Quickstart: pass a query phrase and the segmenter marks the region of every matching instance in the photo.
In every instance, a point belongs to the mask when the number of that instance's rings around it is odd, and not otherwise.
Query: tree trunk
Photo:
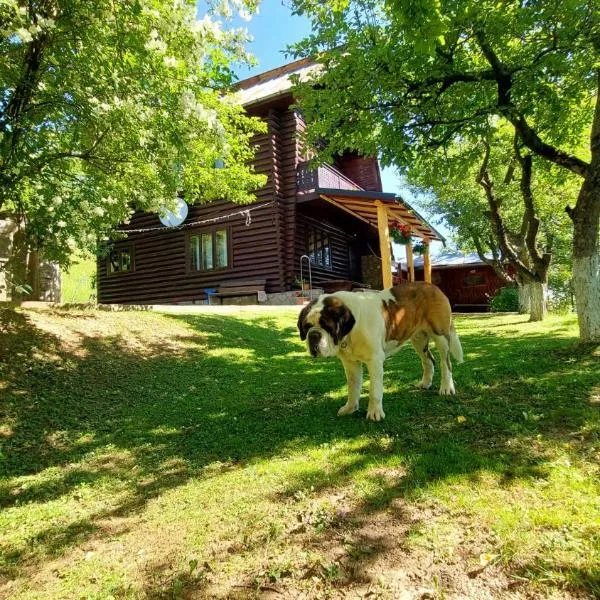
[[[530,312],[531,298],[531,284],[527,283],[520,283],[518,286],[518,310],[519,314],[526,314]]]
[[[530,321],[541,321],[547,316],[547,284],[538,282],[533,282],[527,285],[530,289]]]
[[[595,256],[573,257],[573,286],[580,333],[580,341],[584,343],[600,343],[600,260],[597,253]]]
[[[14,233],[12,238],[9,258],[6,265],[6,271],[9,283],[8,287],[11,301],[17,303],[21,303],[27,295],[23,288],[27,283],[27,273],[28,251],[27,243],[25,234],[20,227]]]
[[[592,157],[574,209],[567,207],[567,211],[573,222],[573,284],[580,334],[580,341],[584,343],[600,343],[600,264],[599,249],[600,209],[600,69],[597,69],[598,91],[591,136]]]
[[[27,269],[27,284],[31,287],[30,300],[41,300],[41,285],[40,262],[39,252],[32,250],[29,253]]]
[[[573,221],[573,286],[580,333],[580,341],[584,343],[600,343],[600,268],[599,245],[598,241],[600,224],[600,148],[599,148],[581,188],[575,209],[567,210]],[[597,125],[599,130],[598,137],[600,144],[600,122]],[[600,121],[600,110],[598,116]]]

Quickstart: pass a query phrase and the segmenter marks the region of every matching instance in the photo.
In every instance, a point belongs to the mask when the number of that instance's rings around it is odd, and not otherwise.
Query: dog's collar
[[[347,340],[343,340],[340,344],[340,348],[343,349],[345,349],[349,346],[349,342]]]

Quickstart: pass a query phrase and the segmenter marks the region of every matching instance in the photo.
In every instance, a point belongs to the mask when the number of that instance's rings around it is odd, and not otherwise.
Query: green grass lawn
[[[377,424],[365,420],[366,396],[360,413],[344,418],[335,416],[347,393],[339,361],[310,359],[295,330],[297,310],[237,315],[39,310],[0,312],[0,598],[337,598],[591,598],[600,596],[600,355],[597,348],[578,348],[574,317],[553,317],[543,324],[529,324],[523,316],[476,315],[456,321],[467,361],[454,369],[458,396],[449,398],[415,389],[421,362],[408,346],[386,363],[384,406],[387,420]]]
[[[96,298],[96,290],[94,282],[96,271],[96,258],[80,258],[76,257],[69,270],[61,272],[61,301],[64,303],[87,303],[94,302]]]

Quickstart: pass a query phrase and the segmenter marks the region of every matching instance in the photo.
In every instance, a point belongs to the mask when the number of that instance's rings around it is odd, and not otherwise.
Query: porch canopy
[[[318,188],[314,191],[324,200],[349,213],[359,219],[378,229],[382,264],[383,288],[392,287],[392,266],[389,228],[391,224],[400,223],[409,227],[412,235],[419,238],[425,243],[424,257],[424,275],[425,281],[431,282],[431,268],[429,246],[431,241],[445,241],[444,237],[404,200],[395,194],[360,190],[347,190],[323,188]],[[414,282],[414,267],[412,245],[410,241],[406,246],[407,258],[410,279]]]

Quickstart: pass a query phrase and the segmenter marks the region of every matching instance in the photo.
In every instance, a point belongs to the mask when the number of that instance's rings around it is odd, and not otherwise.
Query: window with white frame
[[[189,264],[190,271],[208,271],[218,269],[227,269],[230,265],[229,230],[226,228],[217,228],[198,232],[188,236]]]

